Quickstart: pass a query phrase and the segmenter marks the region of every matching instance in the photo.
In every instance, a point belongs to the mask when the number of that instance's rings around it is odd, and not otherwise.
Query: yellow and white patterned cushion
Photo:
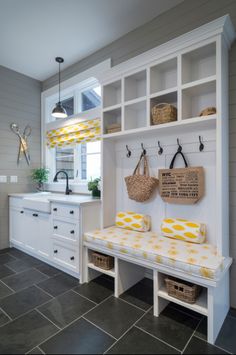
[[[190,221],[185,219],[173,218],[167,218],[163,220],[161,227],[161,231],[164,236],[171,238],[198,244],[204,243],[206,236],[206,228],[205,224],[204,224],[197,222]]]
[[[116,216],[116,226],[122,228],[141,232],[145,232],[150,231],[151,227],[151,220],[150,216],[145,215],[136,213],[134,212],[118,212]]]
[[[138,232],[126,230],[115,227],[112,227],[101,230],[96,230],[91,232],[87,232],[84,236],[84,241],[124,254],[132,256],[138,259],[144,259],[181,270],[189,274],[215,280],[219,278],[220,274],[224,268],[224,264],[225,258],[218,255],[215,247],[209,244],[191,244],[191,243],[178,240],[174,240],[163,236],[159,236],[155,233],[151,232]]]

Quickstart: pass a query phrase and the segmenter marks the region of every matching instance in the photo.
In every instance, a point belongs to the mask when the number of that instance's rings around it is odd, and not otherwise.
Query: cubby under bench
[[[82,282],[86,283],[91,281],[101,273],[106,274],[114,278],[115,292],[115,297],[118,297],[146,276],[147,270],[151,271],[153,277],[154,293],[154,316],[158,317],[169,302],[173,302],[208,317],[208,342],[214,344],[229,309],[229,268],[232,262],[232,258],[225,258],[218,255],[215,247],[209,244],[201,244],[199,245],[171,239],[149,232],[144,233],[125,230],[115,227],[111,227],[101,230],[96,230],[85,234],[83,243],[84,251],[84,260],[83,277]],[[195,304],[186,303],[168,295],[165,284],[165,277],[170,276],[198,285],[202,287],[202,291]],[[104,270],[95,266],[92,262],[92,253],[95,251],[114,257],[114,269],[110,270]]]

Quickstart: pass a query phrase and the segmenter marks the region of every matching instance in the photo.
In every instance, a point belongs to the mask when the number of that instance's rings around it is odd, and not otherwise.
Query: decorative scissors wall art
[[[27,125],[24,130],[22,135],[21,133],[18,125],[14,123],[13,122],[10,126],[11,130],[18,136],[19,140],[19,149],[17,163],[19,165],[22,158],[24,156],[28,165],[30,165],[31,161],[30,154],[29,150],[28,139],[32,132],[32,130],[31,126]]]

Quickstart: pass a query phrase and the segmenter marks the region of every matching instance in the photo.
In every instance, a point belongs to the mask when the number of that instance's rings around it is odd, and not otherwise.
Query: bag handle
[[[144,165],[144,169],[143,174],[145,176],[150,176],[149,172],[149,168],[148,161],[146,155],[142,153],[140,157],[139,161],[133,173],[133,175],[140,175],[140,168],[143,160]]]
[[[175,161],[178,155],[180,154],[184,161],[185,167],[186,169],[188,166],[188,164],[186,159],[183,153],[181,152],[183,151],[178,150],[175,154],[172,160],[170,165],[170,169],[173,169]]]

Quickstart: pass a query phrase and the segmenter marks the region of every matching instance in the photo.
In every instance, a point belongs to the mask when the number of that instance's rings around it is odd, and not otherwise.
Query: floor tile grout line
[[[223,351],[231,355],[234,354],[225,349],[215,344],[213,345],[209,343],[208,342],[208,341],[202,338],[195,334],[194,333],[194,337],[200,340],[202,340],[202,341],[215,347],[222,351]]]
[[[188,341],[182,351],[182,355],[184,353],[192,339],[193,338],[196,331],[199,327],[200,324],[202,320],[199,320],[199,321],[193,332],[193,333]]]
[[[13,320],[12,319],[6,312],[2,307],[0,307],[0,311],[6,316],[8,316],[6,317],[10,320],[4,324],[0,326],[0,328],[9,323]]]
[[[33,309],[46,319],[52,324],[59,330],[62,330],[62,328],[61,328],[57,325],[45,315],[37,308]]]
[[[49,293],[43,289],[37,284],[35,284],[33,285],[41,291],[45,292],[45,294],[46,294],[52,298],[56,298],[58,296],[54,296]]]
[[[117,341],[117,338],[116,338],[112,335],[97,325],[95,324],[91,321],[86,318],[85,318],[82,316],[81,318],[83,319],[98,329],[107,335],[112,338],[116,341]]]
[[[61,332],[68,328],[68,327],[72,325],[80,319],[86,314],[93,310],[94,309],[98,306],[99,306],[99,304],[97,305],[84,314],[74,320],[65,326],[64,328],[59,330],[59,331],[55,333],[51,336],[43,341],[39,344],[34,347],[39,347],[41,350],[40,346],[42,345],[52,338],[57,335]],[[109,297],[105,299],[105,300],[100,303],[100,304],[104,302],[112,296],[109,296]]]
[[[5,283],[2,278],[1,281],[8,289],[9,289],[14,293],[16,293],[16,291],[11,288],[11,287],[6,284]],[[12,276],[14,276],[13,274]]]
[[[99,305],[97,303],[84,296],[77,292],[73,289],[70,290],[77,295],[78,295],[88,301],[94,304],[95,305]]]
[[[2,264],[4,265],[0,265],[6,267],[7,268],[11,271],[15,273],[12,275],[10,275],[8,276],[13,276],[15,274],[16,274],[18,273],[7,264]],[[15,262],[14,260],[13,262]]]
[[[119,297],[118,299],[128,304],[129,305],[134,307],[138,309],[139,310],[143,311],[144,312],[148,311],[141,308],[140,307],[133,304]],[[150,310],[153,306],[154,305],[150,306],[148,310]]]
[[[175,350],[180,354],[182,353],[181,350],[168,343],[162,339],[152,334],[147,331],[136,325],[134,327],[145,333],[155,339],[168,346],[169,347],[170,347]]]
[[[150,310],[149,310],[145,312],[144,313],[137,321],[133,323],[131,327],[123,334],[122,335],[119,339],[116,339],[118,340],[104,352],[104,354],[108,354],[106,353],[111,349],[126,335],[138,322],[142,320],[142,318],[148,314]]]
[[[38,268],[34,266],[34,267],[31,268],[34,269],[36,271],[37,271],[42,274],[42,275],[47,277],[47,279],[45,279],[45,281],[56,276],[60,274],[59,272],[56,274],[52,276],[50,276],[44,273],[37,269]]]
[[[26,355],[30,354],[32,351],[33,350],[36,348],[40,348],[38,349],[42,352],[42,354],[46,355],[46,354],[41,348],[38,347],[40,346],[36,346],[34,347],[24,354]]]

